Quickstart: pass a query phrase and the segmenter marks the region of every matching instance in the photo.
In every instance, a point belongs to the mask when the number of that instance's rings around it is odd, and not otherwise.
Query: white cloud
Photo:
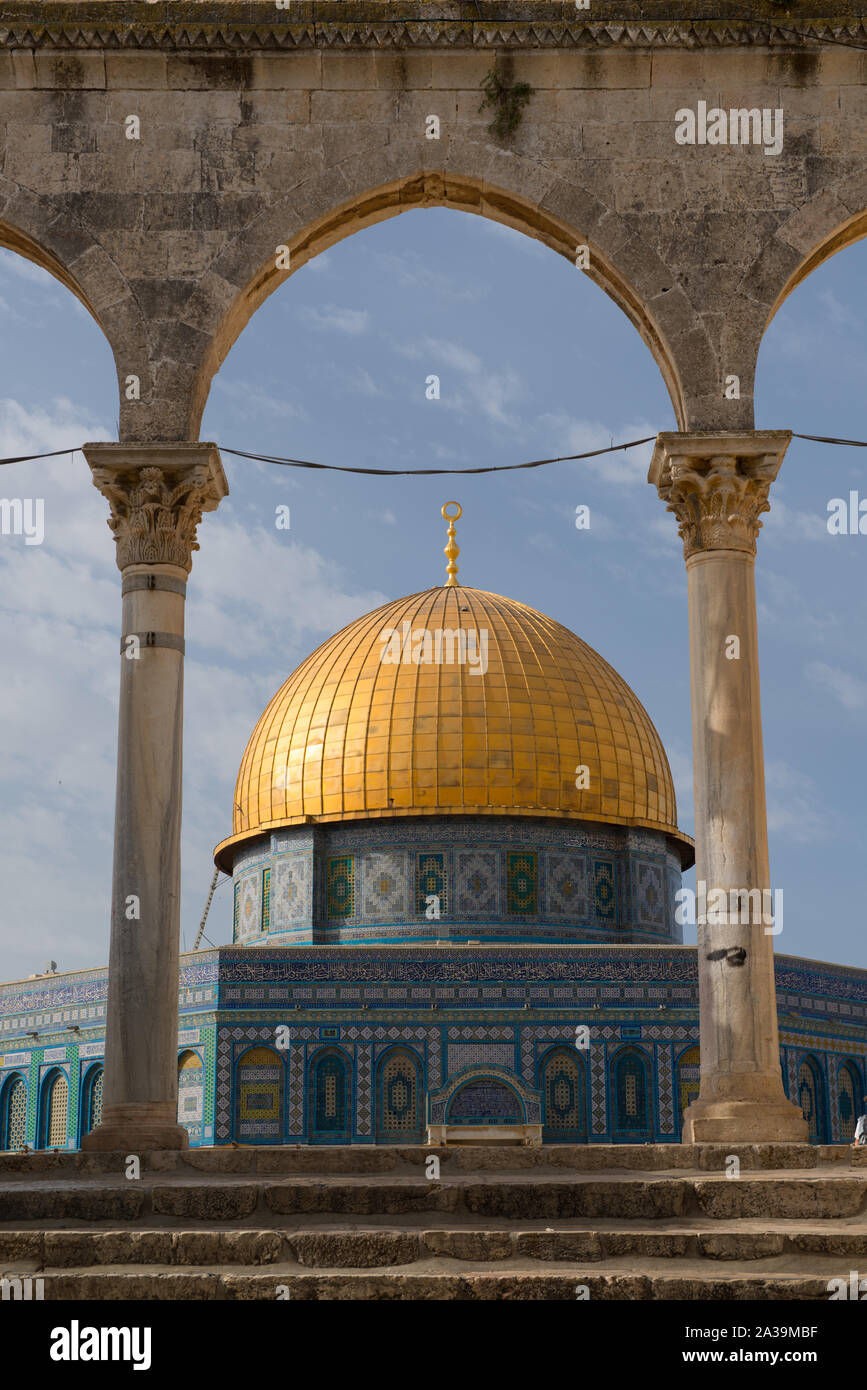
[[[810,680],[830,691],[835,698],[847,709],[861,709],[867,705],[867,683],[842,669],[823,662],[811,662],[805,668],[805,675]]]
[[[45,497],[45,542],[28,548],[19,537],[0,537],[0,644],[5,655],[0,697],[4,786],[0,823],[5,865],[0,941],[6,978],[39,969],[49,955],[67,969],[106,961],[114,811],[121,595],[106,502],[94,488],[85,459],[75,456],[5,467],[4,495]],[[355,591],[338,565],[274,526],[271,506],[249,523],[226,500],[220,510],[203,518],[189,586],[185,674],[184,839],[184,926],[190,944],[210,879],[212,846],[231,831],[232,788],[246,740],[264,706],[302,658],[325,637],[386,600],[377,590]],[[0,402],[0,449],[4,455],[33,453],[110,434],[67,399],[33,407],[7,400]],[[45,907],[32,932],[34,884]]]
[[[630,485],[640,483],[647,485],[647,477],[656,430],[645,422],[620,425],[615,432],[597,422],[575,420],[565,412],[543,414],[539,418],[539,424],[552,441],[550,452],[559,456],[583,453],[640,438],[650,438],[648,443],[628,450],[605,454],[593,459],[576,461],[575,467],[592,473],[609,483]]]
[[[829,816],[820,811],[821,796],[820,790],[808,775],[781,760],[770,760],[765,766],[768,829],[770,833],[783,835],[788,842],[808,844],[828,837],[832,829]]]
[[[281,418],[293,418],[306,421],[310,419],[308,413],[299,405],[284,398],[281,385],[269,391],[264,384],[240,380],[223,379],[219,376],[214,379],[213,387],[233,402],[233,413],[257,419],[264,413]]]
[[[298,316],[313,327],[329,331],[334,330],[350,336],[357,336],[365,333],[370,323],[371,316],[368,311],[341,307],[334,305],[328,305],[321,308],[307,306],[299,309]]]
[[[509,410],[527,394],[519,374],[508,365],[498,369],[487,368],[479,356],[463,344],[444,339],[425,337],[417,343],[396,344],[396,350],[408,358],[422,362],[425,376],[432,374],[440,376],[441,403],[444,408],[462,415],[481,414],[493,423],[515,432],[522,432],[521,421]]]

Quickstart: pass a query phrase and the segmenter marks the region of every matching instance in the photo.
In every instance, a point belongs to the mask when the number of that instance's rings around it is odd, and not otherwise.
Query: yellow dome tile
[[[518,602],[472,588],[446,585],[390,603],[353,623],[320,646],[284,683],[258,721],[244,754],[236,786],[233,833],[217,854],[274,826],[415,814],[519,814],[642,825],[664,831],[689,844],[677,830],[675,796],[669,767],[659,736],[635,695],[603,658],[562,625]],[[403,660],[416,641],[423,657],[440,640],[441,662]],[[391,631],[398,633],[398,660],[383,660]],[[487,671],[480,675],[468,658],[483,653],[487,634]],[[590,787],[580,791],[575,784],[578,766],[590,770]],[[453,633],[471,633],[463,661]]]

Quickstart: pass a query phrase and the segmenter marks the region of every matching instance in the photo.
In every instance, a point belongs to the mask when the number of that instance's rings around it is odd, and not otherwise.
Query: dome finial
[[[442,506],[441,511],[443,518],[449,521],[448,534],[448,543],[443,552],[448,560],[446,586],[458,586],[459,582],[457,578],[458,568],[456,561],[460,551],[455,539],[455,521],[462,516],[462,507],[457,501],[450,501]],[[453,507],[457,509],[454,513],[449,513],[446,509]]]

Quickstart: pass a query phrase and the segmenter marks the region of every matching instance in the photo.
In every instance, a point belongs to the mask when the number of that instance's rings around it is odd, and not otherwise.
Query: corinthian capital
[[[791,437],[790,431],[711,432],[707,433],[663,433],[658,436],[647,480],[655,485],[668,510],[676,515],[686,560],[698,552],[714,550],[735,550],[755,555],[761,514],[770,509],[768,495]]]
[[[132,564],[171,564],[190,571],[193,551],[198,549],[197,528],[204,512],[214,510],[229,490],[216,446],[209,443],[131,445],[97,443],[82,446],[92,471],[93,482],[110,504],[111,514],[107,524],[116,538],[116,561],[121,570]]]

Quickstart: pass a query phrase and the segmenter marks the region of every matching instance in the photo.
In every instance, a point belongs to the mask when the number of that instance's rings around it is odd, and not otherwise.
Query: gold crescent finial
[[[462,507],[457,501],[449,501],[442,506],[441,511],[442,517],[449,521],[448,534],[448,543],[444,550],[448,561],[446,586],[459,586],[457,578],[458,568],[456,561],[460,551],[455,539],[455,523],[462,515]],[[453,513],[448,512],[447,508],[457,508]]]

